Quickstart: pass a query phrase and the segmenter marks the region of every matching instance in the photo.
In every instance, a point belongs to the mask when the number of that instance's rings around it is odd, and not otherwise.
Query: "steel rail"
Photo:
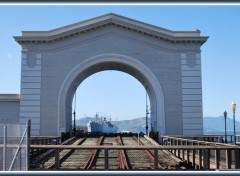
[[[10,171],[0,172],[0,176],[50,176],[48,175],[55,176],[105,176],[123,176],[121,175],[128,176],[170,176],[168,175],[175,176],[225,176],[239,176],[240,172],[239,170],[235,170],[225,171],[227,170],[222,171],[218,170],[219,171],[192,171],[194,170],[188,171],[166,171],[160,170],[162,171],[85,171],[81,172],[77,171],[46,171],[42,172],[30,171],[20,171],[22,172],[16,171]]]
[[[217,146],[219,145],[213,146],[185,146],[181,145],[175,146],[163,146],[165,145],[159,146],[120,146],[91,146],[93,145],[86,146],[88,145],[82,146],[78,146],[60,145],[31,145],[30,148],[33,149],[117,149],[115,150],[122,149],[136,150],[147,149],[155,149],[162,150],[181,149],[193,149],[197,150],[202,149],[209,149],[213,150],[218,149],[223,150],[228,149],[232,150],[236,149],[240,149],[240,146]]]
[[[120,169],[129,169],[129,165],[126,158],[126,154],[124,150],[118,150],[119,157],[120,163]],[[124,145],[121,137],[119,136],[117,136],[117,140],[116,138],[117,143],[119,146],[123,146]]]
[[[39,155],[39,153],[43,156],[39,157],[35,157],[34,156],[33,161],[30,162],[31,164],[35,166],[42,162],[50,159],[53,154],[54,156],[54,148],[50,148],[51,149],[47,151],[37,151],[35,155]],[[65,146],[71,143],[77,139],[74,137],[73,137],[69,139],[58,145],[59,146],[65,145],[63,146]],[[31,148],[31,145],[33,145],[32,143],[30,146],[30,150],[35,149],[42,149],[40,148]],[[37,144],[37,146],[43,146],[38,144]],[[49,149],[49,148],[45,148],[45,149]],[[47,146],[49,145],[44,145]],[[64,149],[66,148],[61,148]],[[32,153],[34,152],[29,152]]]
[[[61,163],[65,161],[76,149],[71,149],[68,151],[62,156],[61,157],[59,160],[59,165],[61,165]],[[84,138],[78,141],[76,141],[77,143],[70,144],[73,146],[81,145],[86,139],[87,138]],[[53,169],[55,167],[56,163],[54,163],[47,168],[48,169]]]
[[[147,156],[151,161],[152,162],[154,163],[154,156],[146,149],[144,149],[144,153],[145,152]],[[144,144],[135,136],[133,136],[133,139],[141,145],[144,146]],[[158,168],[159,169],[163,169],[163,167],[158,163],[157,162]]]
[[[96,150],[93,150],[88,159],[86,164],[85,165],[83,169],[85,170],[86,169],[90,169],[95,161],[96,161],[97,154],[99,153],[99,149],[94,149]],[[98,140],[96,145],[98,146],[102,145],[102,144],[104,140],[104,136],[101,136]]]

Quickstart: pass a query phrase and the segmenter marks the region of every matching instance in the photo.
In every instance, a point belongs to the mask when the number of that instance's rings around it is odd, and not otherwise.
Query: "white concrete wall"
[[[40,97],[41,89],[41,54],[35,53],[24,53],[24,51],[22,55],[21,76],[21,91],[20,112],[20,116],[19,121],[21,124],[25,124],[28,119],[31,119],[31,124],[32,122],[31,129],[31,135],[40,135],[40,103],[41,95]]]
[[[59,95],[62,85],[68,74],[72,71],[75,66],[89,58],[99,55],[113,53],[130,57],[136,59],[150,69],[157,78],[162,88],[164,99],[165,135],[198,134],[202,134],[202,110],[201,77],[200,52],[200,44],[190,43],[173,43],[149,36],[130,30],[114,26],[107,26],[109,27],[100,28],[93,31],[82,33],[81,35],[59,41],[49,44],[23,44],[22,70],[20,116],[20,121],[24,120],[30,117],[35,126],[33,130],[35,135],[56,135],[58,128],[69,130],[66,128],[56,126],[57,120],[59,104]],[[36,58],[36,62],[35,66],[26,64],[28,56]],[[66,110],[70,108],[72,95],[68,95]],[[71,120],[69,116],[66,121],[62,120],[66,125]],[[70,116],[70,112],[65,115]],[[86,78],[91,75],[85,75]],[[62,119],[67,117],[61,117]]]
[[[182,79],[182,101],[183,123],[183,134],[186,135],[192,135],[203,134],[203,123],[202,102],[202,89],[201,68],[201,58],[200,53],[193,52],[189,52],[187,53],[181,53],[181,57]]]
[[[20,102],[19,95],[11,94],[0,94],[0,124],[15,124],[19,123],[19,104]]]

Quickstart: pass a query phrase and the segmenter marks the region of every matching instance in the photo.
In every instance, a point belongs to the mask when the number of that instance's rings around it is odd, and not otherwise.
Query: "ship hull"
[[[118,128],[115,126],[109,126],[105,124],[93,122],[92,121],[87,124],[88,132],[92,132],[107,133],[116,133]]]

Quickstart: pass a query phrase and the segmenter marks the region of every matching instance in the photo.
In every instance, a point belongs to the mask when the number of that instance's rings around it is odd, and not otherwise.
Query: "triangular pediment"
[[[94,18],[77,23],[48,31],[23,31],[22,36],[18,36],[14,37],[16,41],[20,44],[25,43],[51,43],[78,35],[101,28],[107,27],[112,25],[118,27],[123,28],[130,31],[139,33],[143,35],[147,35],[151,37],[176,43],[179,42],[196,42],[202,44],[206,41],[208,37],[200,36],[200,30],[194,31],[173,31],[159,27],[155,26],[142,22],[118,15],[116,14],[110,13],[105,15]]]

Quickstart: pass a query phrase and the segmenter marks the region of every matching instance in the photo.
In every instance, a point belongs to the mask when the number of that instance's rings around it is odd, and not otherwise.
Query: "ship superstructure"
[[[116,133],[118,129],[118,127],[114,124],[113,124],[110,119],[109,122],[106,117],[101,117],[100,119],[98,114],[96,114],[96,120],[94,121],[89,121],[87,125],[88,132],[92,132],[109,133]]]

